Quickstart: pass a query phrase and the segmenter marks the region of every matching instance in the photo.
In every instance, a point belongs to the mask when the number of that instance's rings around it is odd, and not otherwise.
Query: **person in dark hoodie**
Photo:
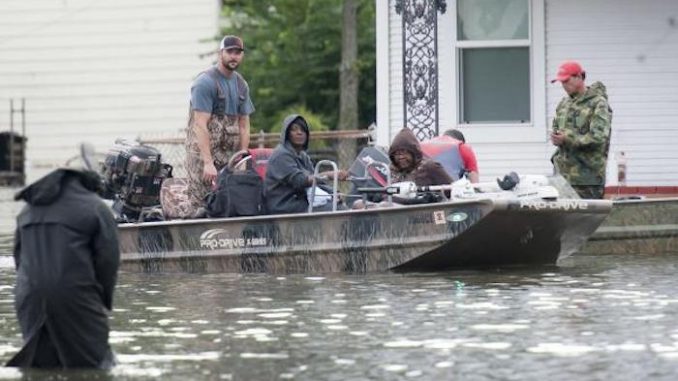
[[[15,292],[15,306],[24,341],[23,348],[8,362],[7,366],[43,368],[109,368],[115,363],[108,341],[109,334],[108,317],[113,305],[113,294],[119,263],[119,252],[116,223],[110,210],[96,194],[101,185],[100,177],[94,172],[69,169],[58,169],[25,188],[15,196],[15,200],[23,200],[27,203],[18,216],[14,248],[14,256],[17,274]]]
[[[443,185],[450,184],[454,181],[439,162],[425,158],[419,142],[412,131],[408,128],[404,128],[398,132],[393,141],[388,152],[390,160],[391,183],[395,183],[408,181],[413,182],[418,186]],[[371,206],[370,203],[364,204],[360,199],[353,204],[353,209],[360,209]],[[394,198],[395,203],[400,200]]]
[[[407,181],[412,181],[418,186],[439,185],[452,183],[452,178],[449,176],[440,163],[430,159],[424,158],[420,144],[411,130],[407,128],[403,128],[395,137],[389,149],[389,157],[391,161],[391,175],[392,183]]]
[[[314,167],[307,152],[310,136],[310,129],[306,120],[298,114],[291,114],[284,119],[280,137],[280,142],[269,159],[264,182],[264,194],[266,202],[267,212],[271,214],[298,213],[307,212],[309,204],[308,195],[308,189],[312,186]],[[327,211],[332,210],[332,203],[328,201],[325,205],[313,208],[317,211]],[[340,170],[337,175],[339,180],[344,181],[347,177],[347,171]],[[320,173],[321,177],[333,177],[333,171]]]

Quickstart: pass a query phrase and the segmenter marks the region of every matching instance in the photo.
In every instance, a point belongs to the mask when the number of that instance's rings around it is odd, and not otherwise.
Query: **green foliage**
[[[275,118],[277,122],[272,128],[270,132],[280,132],[282,129],[282,122],[289,114],[297,114],[302,115],[308,124],[311,131],[311,136],[313,132],[324,131],[329,131],[329,126],[323,122],[323,116],[313,112],[303,105],[293,105],[276,113]],[[323,148],[327,146],[327,142],[315,140],[311,142],[309,146],[310,150]]]
[[[341,57],[342,0],[278,0],[274,2],[251,0],[224,0],[223,15],[230,27],[223,28],[223,34],[235,34],[243,37],[246,50],[244,61],[240,69],[250,85],[252,98],[257,109],[251,120],[253,131],[263,130],[270,131],[279,124],[281,111],[303,106],[318,117],[320,124],[334,130],[338,120],[339,100],[339,67]],[[373,0],[358,0],[358,62],[360,73],[359,104],[359,127],[368,125],[376,119],[376,107],[375,12]]]
[[[293,105],[276,113],[275,118],[277,122],[270,131],[273,132],[280,132],[282,128],[282,122],[284,118],[291,114],[297,114],[302,115],[307,122],[311,131],[311,132],[318,131],[328,131],[329,129],[328,125],[323,122],[323,116],[313,112],[303,105]]]

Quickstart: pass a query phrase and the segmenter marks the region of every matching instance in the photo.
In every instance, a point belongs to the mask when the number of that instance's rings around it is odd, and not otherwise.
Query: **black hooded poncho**
[[[96,174],[59,168],[21,191],[14,198],[28,202],[17,218],[14,253],[17,272],[15,306],[24,341],[24,347],[6,365],[19,367],[104,368],[112,366],[113,358],[108,342],[109,331],[108,320],[119,263],[119,253],[116,224],[110,210],[95,193],[99,183]]]

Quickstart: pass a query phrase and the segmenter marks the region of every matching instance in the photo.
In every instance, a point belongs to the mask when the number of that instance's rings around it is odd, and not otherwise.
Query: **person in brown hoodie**
[[[407,128],[403,128],[395,137],[389,149],[389,157],[391,161],[391,183],[406,181],[412,181],[418,186],[440,185],[452,183],[452,179],[440,163],[424,157],[420,144],[411,130]]]
[[[418,186],[425,186],[451,184],[453,180],[445,170],[441,164],[433,160],[424,157],[420,144],[411,130],[407,128],[403,128],[395,137],[390,147],[388,152],[390,160],[391,183],[410,181],[414,182]],[[361,199],[353,204],[353,209],[362,209],[376,205],[371,203],[364,204]],[[379,206],[386,206],[382,201]],[[394,198],[396,203],[401,200]]]

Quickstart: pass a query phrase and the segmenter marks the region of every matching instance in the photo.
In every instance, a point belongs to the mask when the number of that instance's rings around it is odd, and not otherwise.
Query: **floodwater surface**
[[[117,355],[118,364],[112,371],[25,371],[0,366],[0,380],[17,379],[89,380],[93,379],[236,380],[677,380],[678,372],[678,258],[674,256],[572,256],[557,266],[500,270],[400,274],[382,273],[364,275],[168,274],[120,273],[111,318],[110,342]],[[0,363],[4,363],[20,348],[22,342],[13,308],[15,275],[11,255],[13,215],[4,214],[0,216]],[[0,211],[18,213],[18,206],[7,198],[0,202]]]

